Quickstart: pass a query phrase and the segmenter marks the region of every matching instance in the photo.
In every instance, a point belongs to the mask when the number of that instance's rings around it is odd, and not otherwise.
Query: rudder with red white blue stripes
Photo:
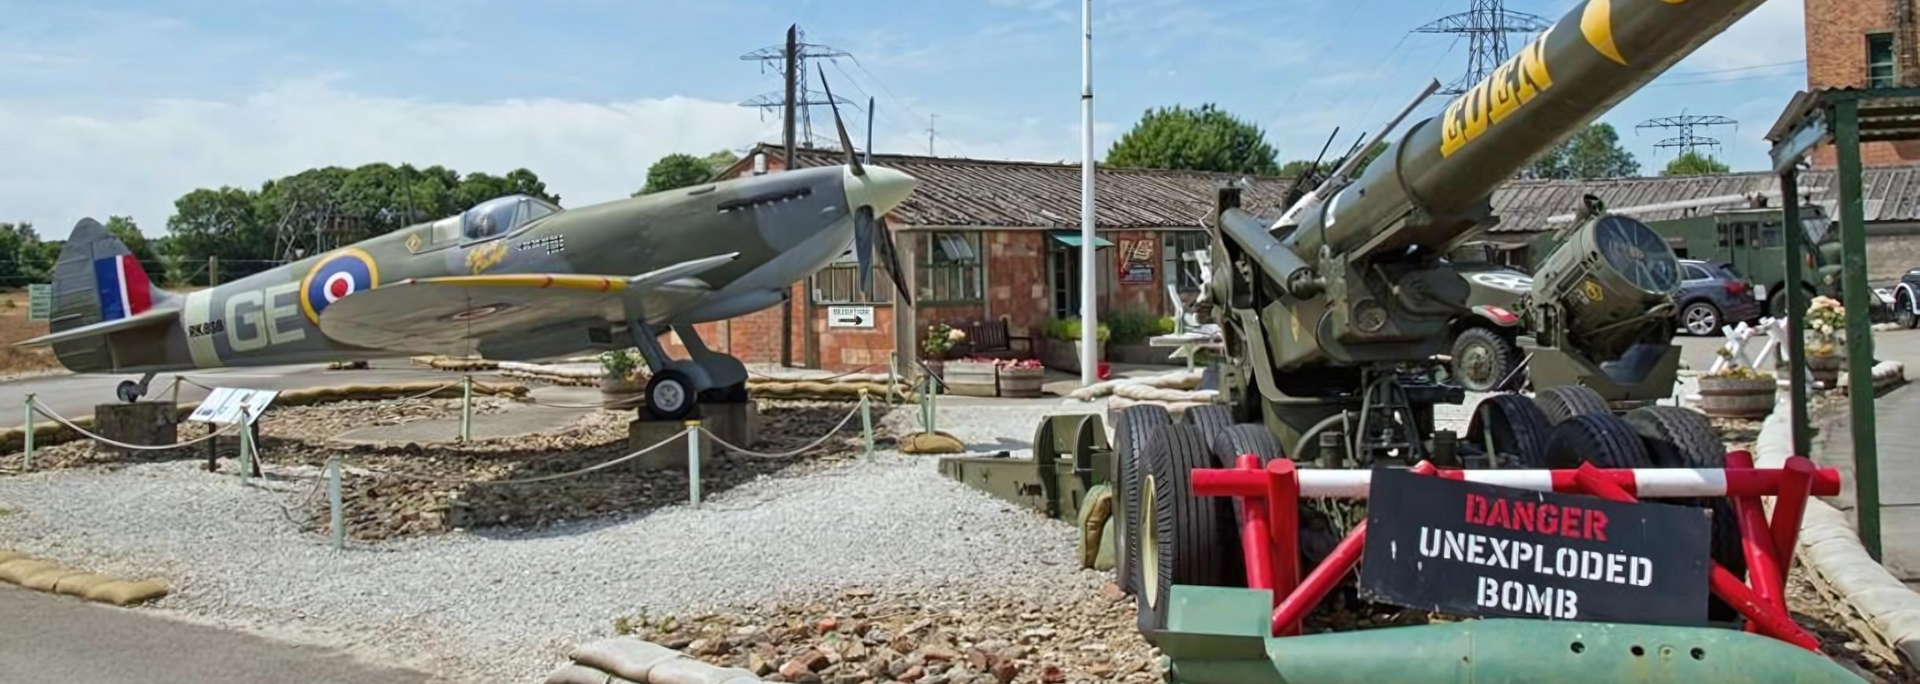
[[[94,260],[93,270],[100,299],[101,321],[110,321],[137,315],[151,309],[153,300],[151,284],[147,275],[137,259],[130,255],[124,254]]]

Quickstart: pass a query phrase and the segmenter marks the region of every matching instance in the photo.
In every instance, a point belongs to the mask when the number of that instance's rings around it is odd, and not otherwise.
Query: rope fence
[[[858,404],[824,435],[800,448],[781,452],[757,452],[726,440],[697,420],[686,420],[684,429],[652,445],[615,458],[565,472],[506,479],[479,479],[434,477],[384,470],[333,456],[326,462],[324,486],[329,496],[331,545],[336,549],[344,548],[345,532],[342,480],[350,467],[357,474],[439,484],[477,485],[521,485],[575,478],[617,466],[678,443],[686,444],[690,505],[697,508],[702,504],[700,468],[703,435],[721,448],[744,457],[767,459],[790,458],[815,450],[846,430],[856,416],[860,418],[864,445],[863,458],[871,459],[876,452],[870,395],[863,391]],[[36,414],[47,417],[85,439],[113,448],[141,451],[160,451],[180,449],[204,443],[237,430],[241,437],[240,475],[261,474],[262,460],[252,438],[256,417],[253,412],[241,410],[241,420],[218,427],[195,439],[163,445],[128,444],[86,429],[39,402],[31,393],[25,400],[24,470],[33,470],[33,418]],[[461,441],[471,440],[471,376],[458,383],[449,383],[427,392],[405,397],[401,400],[423,397],[460,385],[465,387],[462,410]],[[299,505],[311,503],[323,485],[318,481]],[[175,389],[181,383],[214,390],[184,376],[176,376]],[[282,506],[282,515],[291,520],[290,510]]]

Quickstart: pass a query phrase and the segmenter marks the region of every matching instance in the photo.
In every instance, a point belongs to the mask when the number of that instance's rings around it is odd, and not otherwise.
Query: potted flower
[[[1845,339],[1846,311],[1840,302],[1830,297],[1822,296],[1813,299],[1806,314],[1806,343],[1805,348],[1809,373],[1815,381],[1831,387],[1836,383],[1839,371],[1846,358]]]
[[[1742,365],[1730,364],[1724,368],[1701,376],[1699,380],[1700,410],[1708,415],[1719,417],[1757,419],[1765,417],[1773,410],[1778,383],[1773,375]],[[1723,350],[1723,358],[1727,356]]]
[[[946,392],[961,396],[992,397],[999,395],[997,364],[994,359],[979,357],[968,357],[945,363],[944,373],[942,377],[946,385]]]
[[[953,327],[943,322],[928,325],[926,333],[921,342],[922,359],[926,366],[937,376],[944,377],[944,362],[954,347],[967,339],[964,331]]]
[[[630,394],[642,391],[643,384],[640,378],[640,371],[644,366],[644,359],[636,349],[602,352],[599,357],[603,372],[600,383],[601,391],[607,394]]]
[[[1084,361],[1081,357],[1082,324],[1078,318],[1048,320],[1043,329],[1044,342],[1041,346],[1041,360],[1044,366],[1074,373],[1080,372]],[[1105,323],[1098,325],[1096,336],[1096,363],[1106,358],[1105,347],[1111,332]]]
[[[999,395],[1003,397],[1036,398],[1041,396],[1045,370],[1040,359],[1004,359],[997,362]]]

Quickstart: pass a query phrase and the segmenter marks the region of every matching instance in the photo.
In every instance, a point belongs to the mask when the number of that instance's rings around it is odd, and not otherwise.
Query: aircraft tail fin
[[[143,267],[123,243],[95,219],[82,218],[64,244],[53,272],[50,335],[21,344],[51,343],[62,365],[76,372],[114,369],[113,354],[104,333],[162,319],[148,314],[172,306],[175,296],[153,287]]]

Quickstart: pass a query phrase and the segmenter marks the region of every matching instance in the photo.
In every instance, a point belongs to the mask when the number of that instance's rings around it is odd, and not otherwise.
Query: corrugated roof
[[[872,163],[910,173],[921,182],[912,195],[889,216],[903,225],[1065,228],[1079,226],[1081,166],[1069,164],[876,154]],[[1559,180],[1513,180],[1496,189],[1491,202],[1500,222],[1492,232],[1509,233],[1549,230],[1548,217],[1575,212],[1584,194],[1595,194],[1614,210],[1715,197],[1727,198],[1726,204],[1633,213],[1643,221],[1665,220],[1744,206],[1743,196],[1769,192],[1769,206],[1779,206],[1777,176],[1765,171],[1702,176]],[[1103,230],[1198,227],[1211,210],[1215,189],[1227,181],[1242,181],[1244,208],[1259,216],[1278,216],[1292,179],[1203,172],[1100,168],[1096,176],[1097,226]],[[1867,221],[1920,221],[1920,165],[1866,168],[1863,180]],[[1834,215],[1839,192],[1832,170],[1802,172],[1799,187]],[[796,151],[796,163],[803,168],[844,163],[838,150],[815,148]],[[780,147],[763,144],[755,150],[778,159]]]
[[[1080,225],[1081,167],[1077,164],[1000,161],[906,155],[874,154],[871,163],[906,172],[920,181],[913,194],[889,214],[889,219],[911,226],[1072,227]],[[1199,227],[1212,208],[1216,188],[1229,181],[1244,181],[1243,205],[1258,215],[1278,215],[1292,179],[1203,172],[1101,168],[1096,170],[1096,227],[1105,230]],[[796,150],[796,164],[801,167],[838,165],[844,162],[839,150],[817,149]],[[777,160],[780,150],[776,145],[758,148]]]

